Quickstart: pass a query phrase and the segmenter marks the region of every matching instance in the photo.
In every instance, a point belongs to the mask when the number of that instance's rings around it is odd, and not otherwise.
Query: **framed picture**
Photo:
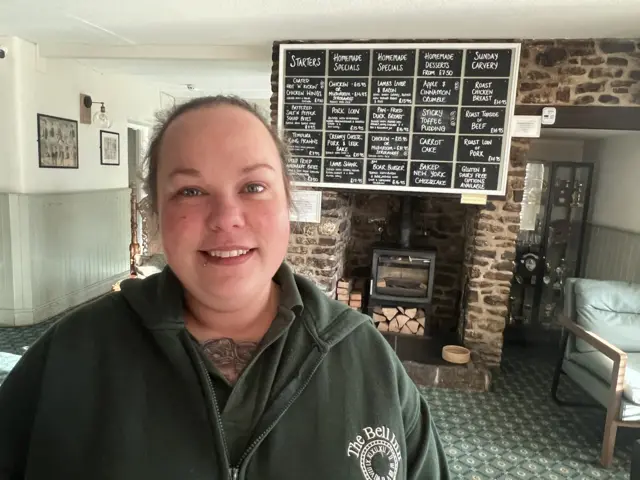
[[[119,133],[111,132],[103,130],[100,130],[100,143],[101,161],[101,165],[109,165],[116,166],[120,164]]]
[[[78,121],[51,116],[43,114],[37,114],[38,128],[38,146],[39,168],[73,168],[77,169],[79,166],[78,143]]]

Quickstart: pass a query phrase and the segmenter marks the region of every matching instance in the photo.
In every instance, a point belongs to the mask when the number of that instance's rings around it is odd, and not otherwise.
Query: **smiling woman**
[[[171,480],[184,478],[312,480],[328,479],[449,479],[447,463],[427,405],[384,337],[376,330],[370,318],[326,296],[312,282],[294,273],[285,261],[289,237],[289,192],[285,145],[251,106],[236,98],[216,97],[195,100],[178,108],[159,124],[149,150],[147,188],[159,219],[160,231],[168,266],[158,275],[122,281],[120,290],[76,310],[53,326],[22,358],[0,388],[0,478],[139,479]]]

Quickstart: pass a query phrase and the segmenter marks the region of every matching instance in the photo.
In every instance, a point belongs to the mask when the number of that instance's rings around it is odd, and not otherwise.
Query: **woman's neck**
[[[259,342],[268,330],[277,313],[279,303],[280,291],[279,287],[273,280],[264,290],[253,297],[251,302],[241,308],[230,311],[220,311],[199,301],[185,291],[185,321],[188,331],[200,342],[214,339],[229,338],[236,342]]]

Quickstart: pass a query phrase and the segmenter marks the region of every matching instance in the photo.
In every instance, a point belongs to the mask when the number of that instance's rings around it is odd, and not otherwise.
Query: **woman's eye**
[[[265,188],[263,185],[257,184],[248,184],[245,188],[248,193],[259,193],[263,192]]]
[[[179,191],[180,196],[190,197],[197,196],[201,194],[200,190],[196,188],[184,188]]]

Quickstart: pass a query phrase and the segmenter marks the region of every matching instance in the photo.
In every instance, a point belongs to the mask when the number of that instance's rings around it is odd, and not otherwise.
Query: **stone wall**
[[[524,42],[522,46],[518,98],[519,104],[595,105],[609,105],[632,106],[640,105],[640,42],[632,40],[552,40]]]

